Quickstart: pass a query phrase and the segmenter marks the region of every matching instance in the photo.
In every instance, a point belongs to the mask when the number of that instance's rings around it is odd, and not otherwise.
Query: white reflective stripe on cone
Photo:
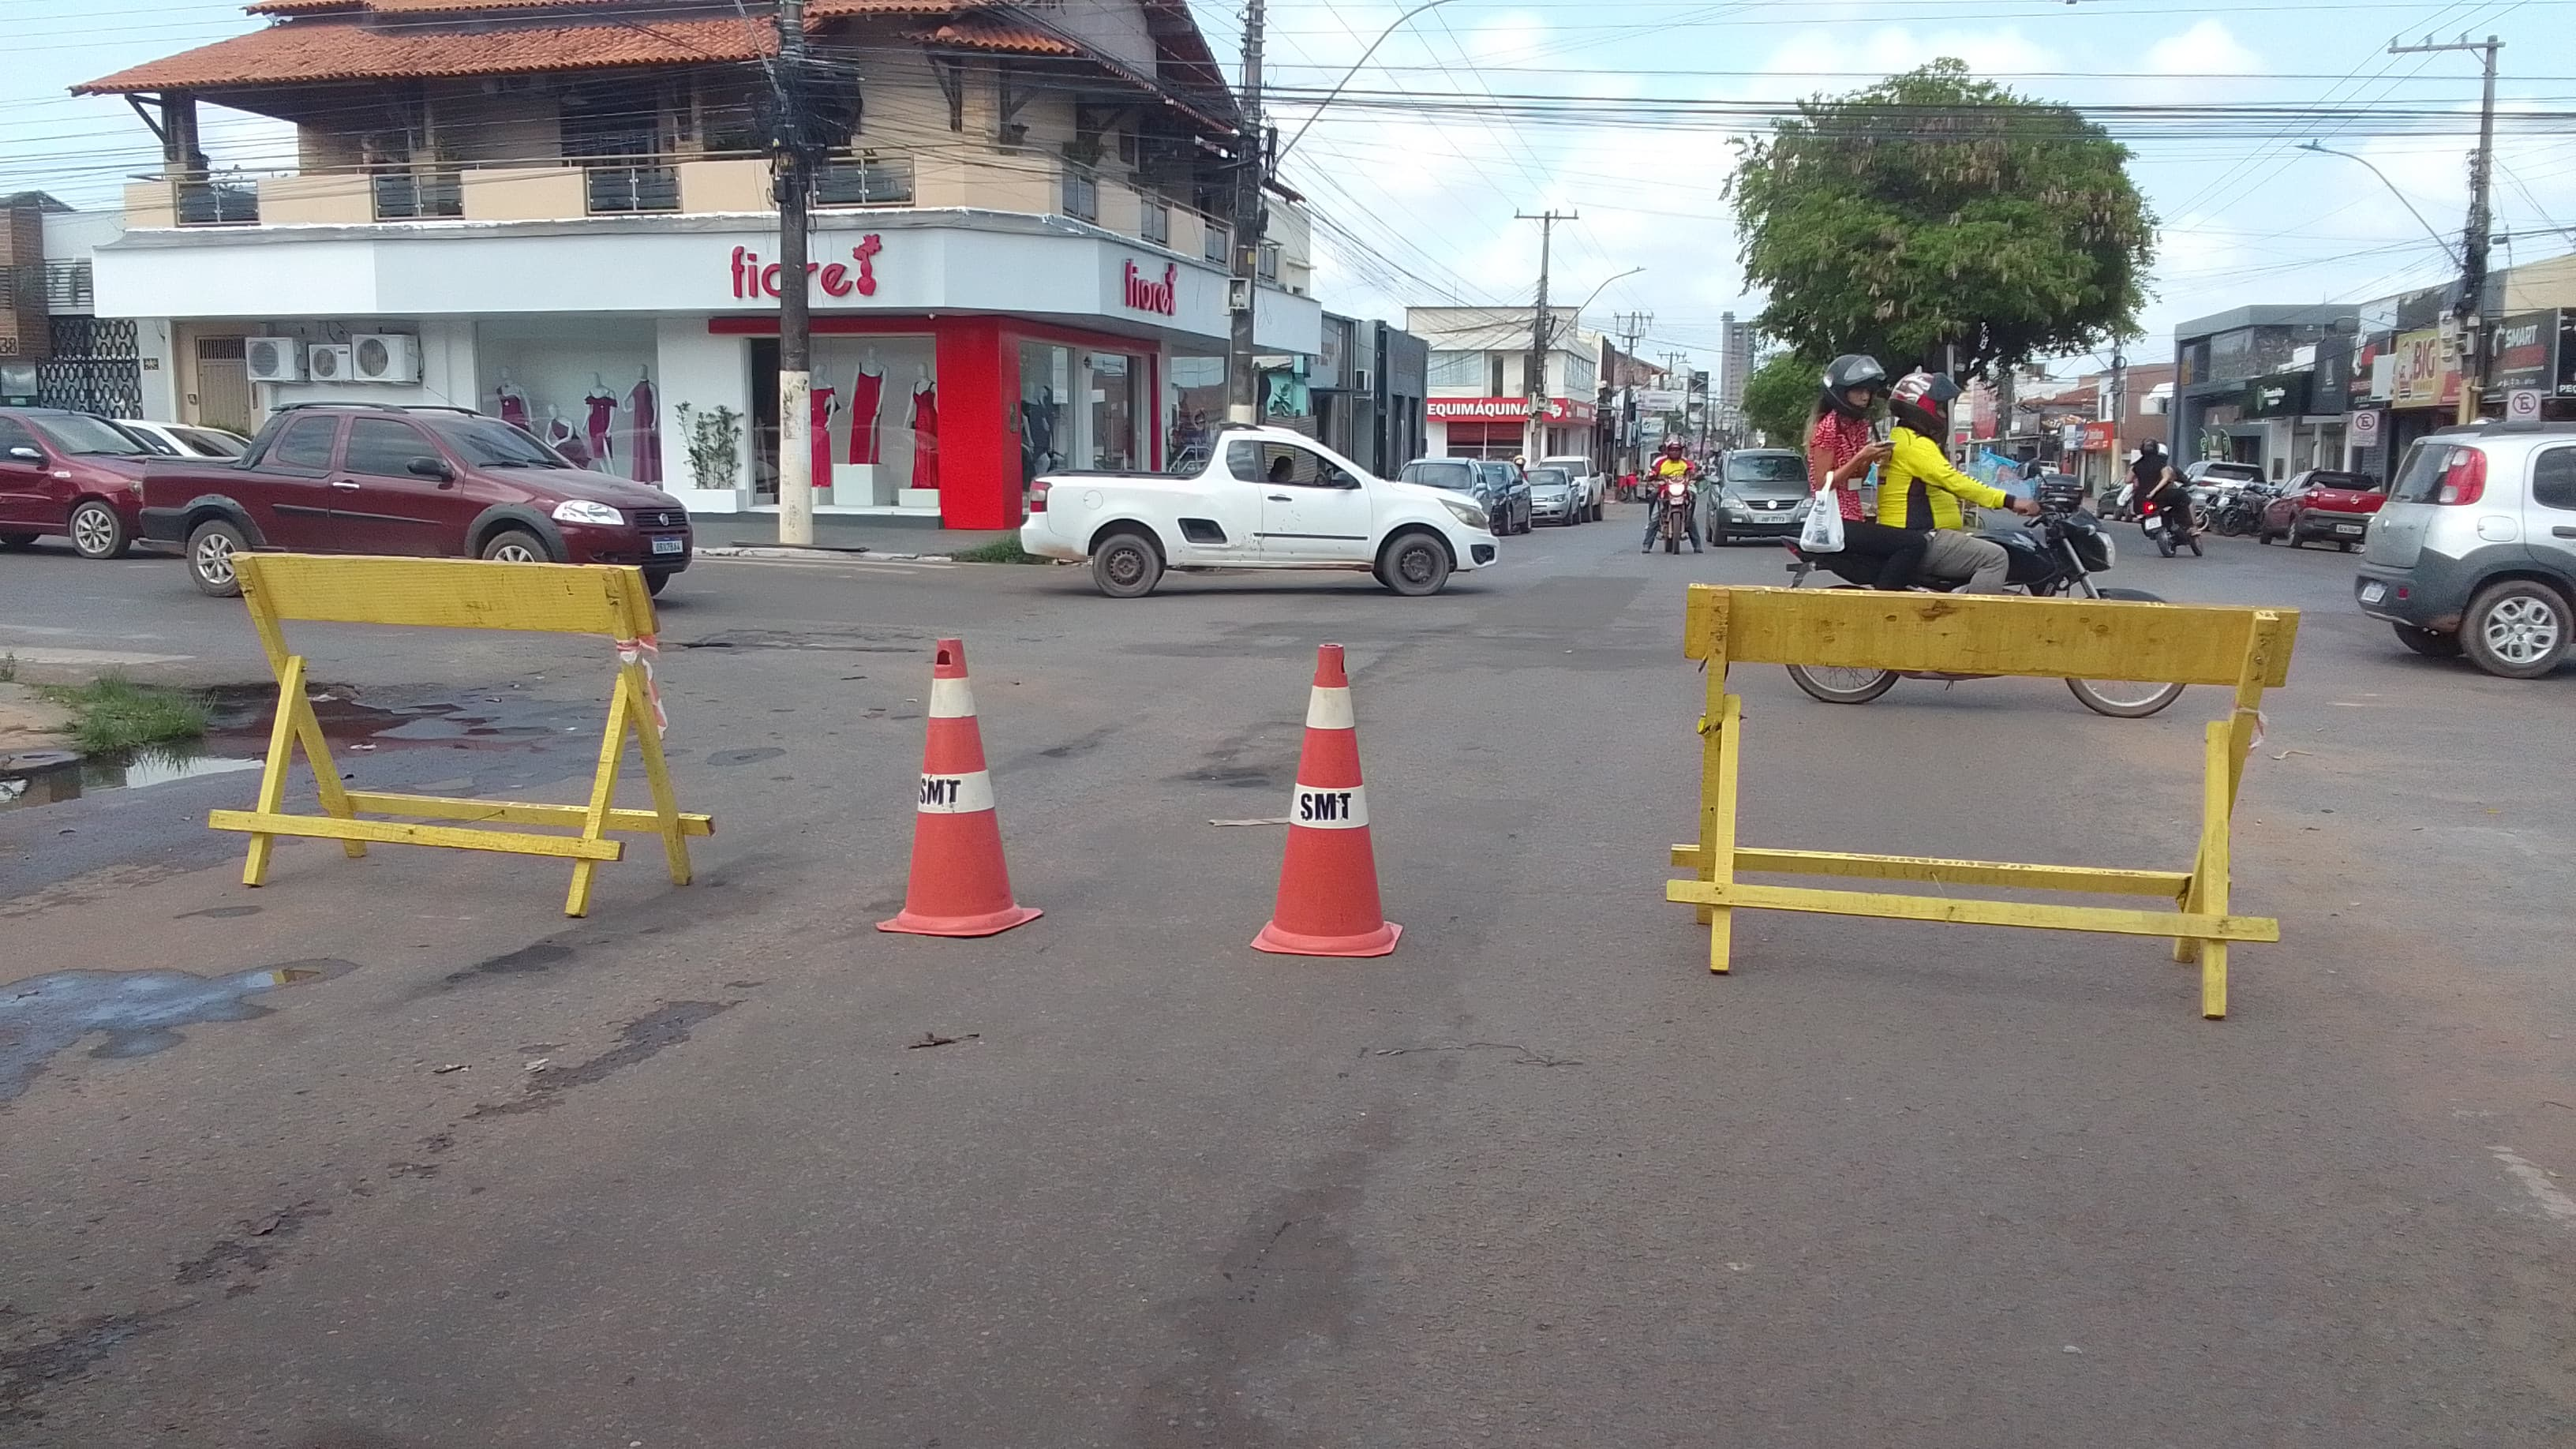
[[[1289,816],[1291,827],[1327,829],[1364,829],[1368,823],[1364,786],[1322,787],[1300,783],[1296,785]]]
[[[959,775],[921,775],[918,813],[937,814],[958,814],[991,811],[994,807],[994,799],[988,770]]]
[[[1347,687],[1331,687],[1317,686],[1312,689],[1305,727],[1312,729],[1349,730],[1356,727],[1350,691]]]
[[[970,681],[965,678],[933,678],[927,715],[932,718],[957,718],[974,717],[976,713],[971,692]]]

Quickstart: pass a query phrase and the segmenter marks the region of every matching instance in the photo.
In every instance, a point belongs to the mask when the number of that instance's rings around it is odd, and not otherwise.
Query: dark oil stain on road
[[[0,1347],[0,1425],[38,1422],[44,1417],[31,1405],[34,1396],[50,1386],[82,1376],[127,1342],[165,1327],[163,1320],[177,1308],[153,1312],[92,1317],[48,1332],[31,1342]]]
[[[263,908],[257,905],[237,905],[202,908],[198,910],[179,913],[172,919],[206,918],[211,919],[233,919],[258,914]]]
[[[451,973],[443,979],[446,984],[460,984],[484,976],[524,975],[542,972],[574,958],[577,953],[575,948],[553,942],[542,941],[491,957]]]
[[[469,1120],[549,1110],[570,1090],[595,1083],[624,1068],[640,1063],[665,1049],[690,1040],[695,1028],[734,1006],[736,1002],[684,1001],[671,1003],[621,1028],[621,1044],[581,1064],[549,1071],[532,1079],[524,1096],[513,1101],[483,1106],[468,1114]]]
[[[282,1245],[315,1219],[330,1216],[329,1209],[307,1201],[241,1224],[236,1235],[216,1240],[204,1253],[179,1265],[174,1280],[179,1285],[198,1285],[226,1281],[227,1296],[238,1297],[254,1289],[249,1279],[270,1267]]]
[[[89,1055],[105,1060],[154,1054],[181,1042],[181,1028],[211,1022],[246,1021],[271,1013],[250,997],[290,985],[332,978],[356,969],[354,963],[332,958],[314,958],[208,978],[174,970],[111,971],[71,970],[0,985],[0,1103],[18,1097],[47,1066],[51,1058],[95,1033],[106,1037]]]
[[[706,764],[718,767],[752,763],[779,757],[785,754],[785,749],[776,747],[757,747],[735,750],[714,752],[707,757]]]

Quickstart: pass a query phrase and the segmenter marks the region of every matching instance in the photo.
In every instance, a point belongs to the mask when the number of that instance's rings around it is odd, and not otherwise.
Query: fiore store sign
[[[874,295],[878,288],[873,262],[883,246],[878,234],[868,233],[849,251],[850,261],[808,261],[809,288],[831,298]],[[737,245],[731,252],[732,296],[740,300],[779,296],[781,267],[777,262],[763,263],[758,253]]]
[[[1588,424],[1594,419],[1595,409],[1592,403],[1562,397],[1550,398],[1538,403],[1526,397],[1487,397],[1483,398],[1432,398],[1427,401],[1427,416],[1433,420],[1466,421],[1525,421],[1535,416],[1554,424]]]

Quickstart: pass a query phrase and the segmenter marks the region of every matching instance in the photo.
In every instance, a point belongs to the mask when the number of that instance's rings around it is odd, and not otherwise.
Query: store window
[[[919,334],[826,334],[813,339],[809,425],[809,466],[816,507],[936,509],[941,481],[941,414],[934,338]],[[777,502],[777,340],[761,337],[749,348],[754,418],[756,498],[765,505]]]
[[[1180,473],[1194,472],[1208,458],[1218,424],[1225,418],[1225,358],[1221,355],[1179,355],[1167,359],[1165,389],[1169,428],[1165,452],[1165,468]]]
[[[1019,398],[1017,422],[1022,454],[1024,482],[1069,466],[1067,450],[1073,446],[1073,421],[1067,417],[1067,404],[1072,395],[1072,348],[1052,344],[1024,342],[1019,345]]]
[[[658,487],[663,487],[662,434],[672,400],[661,397],[653,369],[657,354],[655,326],[650,320],[562,317],[483,322],[477,329],[476,359],[481,372],[477,409],[539,437],[578,464],[596,471]]]
[[[1140,436],[1137,424],[1142,412],[1139,390],[1144,377],[1140,361],[1122,353],[1086,353],[1090,423],[1087,440],[1090,459],[1086,467],[1130,472],[1139,466]]]

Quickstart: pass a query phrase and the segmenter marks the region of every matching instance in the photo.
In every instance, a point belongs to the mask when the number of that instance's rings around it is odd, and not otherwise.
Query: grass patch
[[[1017,535],[1011,535],[968,549],[952,552],[948,557],[957,562],[1009,564],[1039,564],[1049,562],[1045,558],[1029,553],[1022,548]]]
[[[210,709],[202,697],[189,692],[138,684],[111,675],[85,685],[42,687],[41,696],[73,712],[73,741],[83,753],[106,754],[188,742],[202,737],[209,725]]]
[[[15,682],[18,670],[18,663],[15,654],[0,655],[0,684]]]

